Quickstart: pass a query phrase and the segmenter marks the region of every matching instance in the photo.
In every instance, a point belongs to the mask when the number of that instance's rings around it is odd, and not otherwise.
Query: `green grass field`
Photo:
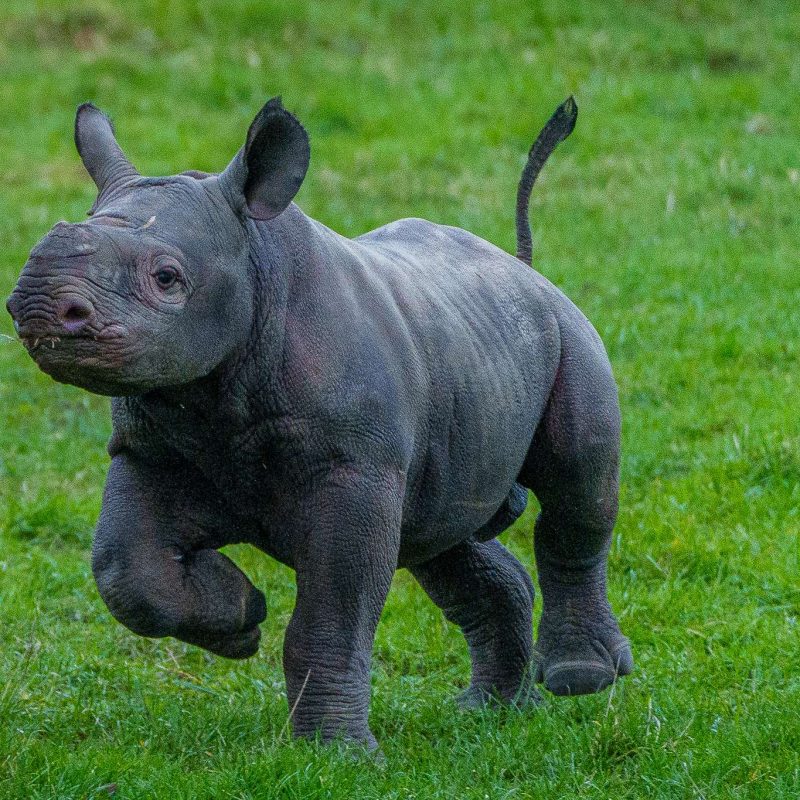
[[[456,712],[451,699],[470,674],[465,645],[406,573],[398,574],[378,634],[374,663],[372,726],[382,745],[385,763],[358,762],[345,753],[289,740],[279,652],[295,593],[292,573],[251,548],[230,551],[269,597],[261,652],[247,663],[228,662],[173,640],[140,640],[113,620],[98,597],[89,568],[89,550],[107,464],[108,402],[40,375],[0,314],[0,798],[14,798],[576,798],[796,798],[800,795],[800,222],[800,15],[792,3],[695,0],[465,3],[452,0],[323,3],[145,0],[127,3],[6,0],[0,13],[0,155],[0,296],[8,295],[32,245],[59,219],[81,220],[94,195],[72,146],[73,109],[89,98],[111,112],[128,155],[147,175],[223,167],[237,148],[255,111],[274,93],[305,122],[312,136],[312,166],[298,200],[306,212],[348,236],[409,215],[462,226],[512,251],[514,192],[530,141],[558,103],[573,92],[581,108],[577,130],[548,163],[532,199],[536,267],[567,292],[593,321],[607,345],[620,386],[624,423],[621,510],[610,563],[612,601],[634,646],[638,669],[609,693],[576,699],[550,697],[536,712]],[[527,515],[502,539],[532,568],[533,502]]]

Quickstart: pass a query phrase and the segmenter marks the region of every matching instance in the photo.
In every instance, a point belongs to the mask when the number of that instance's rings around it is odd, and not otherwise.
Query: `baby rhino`
[[[284,667],[294,735],[347,738],[375,747],[368,723],[371,653],[375,630],[395,569],[407,568],[468,641],[472,664],[472,683],[461,699],[464,704],[535,701],[534,680],[558,695],[596,692],[632,669],[631,652],[606,599],[606,562],[617,510],[620,421],[616,388],[604,347],[590,323],[560,291],[530,267],[531,241],[527,215],[531,186],[549,154],[573,129],[578,109],[571,97],[555,113],[531,149],[518,194],[516,258],[464,230],[408,218],[349,240],[307,216],[292,202],[309,165],[309,139],[302,125],[273,98],[250,125],[244,145],[222,173],[143,178],[123,155],[107,118],[89,103],[77,109],[76,147],[99,192],[86,222],[57,224],[33,250],[7,305],[18,333],[38,367],[57,380],[113,397],[110,464],[91,563],[100,594],[115,618],[143,637],[173,636],[233,659],[255,654],[266,610],[264,597],[218,548],[246,541],[297,571],[297,603],[285,636]],[[523,566],[495,538],[522,513],[531,489],[541,504],[534,540],[543,607],[536,648],[532,642],[533,585]]]

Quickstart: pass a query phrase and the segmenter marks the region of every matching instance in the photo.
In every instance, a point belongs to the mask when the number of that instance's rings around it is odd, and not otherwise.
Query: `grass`
[[[129,156],[148,174],[223,167],[243,139],[246,126],[268,95],[280,93],[311,130],[314,160],[298,201],[309,214],[350,236],[392,219],[411,214],[462,226],[512,250],[514,188],[530,141],[558,102],[574,91],[582,110],[575,135],[555,153],[533,195],[535,264],[572,297],[594,322],[607,345],[620,386],[624,423],[622,507],[610,562],[612,601],[635,648],[637,670],[611,693],[578,699],[549,698],[537,712],[455,713],[450,699],[469,677],[464,643],[406,574],[398,574],[380,628],[375,652],[372,723],[386,757],[384,765],[356,762],[346,754],[288,740],[279,653],[293,598],[293,574],[255,551],[234,547],[233,556],[267,593],[270,612],[260,653],[247,663],[228,662],[172,640],[140,640],[110,619],[93,586],[87,559],[107,461],[108,403],[40,375],[12,336],[8,317],[0,320],[0,796],[4,798],[664,798],[796,798],[800,793],[800,589],[800,368],[800,150],[800,108],[792,91],[800,77],[800,14],[790,3],[683,0],[624,2],[345,2],[83,2],[7,0],[1,12],[0,85],[3,180],[0,186],[0,296],[9,293],[31,246],[57,219],[80,220],[94,197],[70,142],[74,107],[90,98],[112,113]],[[531,512],[502,538],[531,567]]]

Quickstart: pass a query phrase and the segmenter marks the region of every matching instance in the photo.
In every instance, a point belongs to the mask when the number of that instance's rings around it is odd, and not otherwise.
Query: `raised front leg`
[[[256,653],[260,636],[258,625],[266,618],[265,597],[228,558],[214,549],[233,540],[224,540],[210,528],[216,515],[211,494],[203,491],[202,477],[183,470],[178,464],[158,467],[143,463],[125,452],[114,456],[108,475],[101,514],[96,530],[91,565],[100,594],[114,617],[139,635],[151,637],[172,636],[230,658],[244,658]]]
[[[468,643],[472,666],[471,686],[458,698],[463,707],[481,706],[489,702],[504,702],[526,704],[537,701],[538,695],[529,682],[532,647],[532,609],[534,589],[528,573],[515,557],[496,540],[484,543],[468,540],[422,565],[413,567],[411,571],[432,599],[443,611],[447,619],[460,627]]]
[[[324,742],[338,736],[363,743],[371,749],[378,745],[368,726],[371,656],[375,631],[398,560],[403,486],[400,473],[350,464],[334,466],[319,480],[304,504],[305,543],[296,559],[297,581],[297,603],[285,637],[284,664],[292,728],[296,736],[311,737],[318,734]]]
[[[622,634],[607,599],[606,584],[607,558],[617,512],[620,423],[616,387],[601,343],[585,320],[562,332],[562,361],[546,411],[537,431],[520,480],[535,492],[542,506],[533,535],[543,606],[536,646],[539,679],[555,694],[584,694],[598,691],[632,670],[633,664],[629,642]]]

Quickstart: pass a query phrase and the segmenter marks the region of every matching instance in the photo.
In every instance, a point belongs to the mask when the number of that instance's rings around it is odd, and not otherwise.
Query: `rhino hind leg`
[[[458,698],[462,707],[474,707],[496,702],[522,705],[538,703],[539,697],[531,679],[533,584],[526,570],[514,556],[495,539],[484,543],[468,540],[423,564],[412,567],[411,571],[435,604],[441,608],[447,619],[460,627],[468,644],[472,665],[471,686]]]
[[[620,421],[616,387],[605,355],[590,335],[564,338],[561,368],[519,479],[535,493],[542,507],[534,529],[534,545],[543,606],[534,656],[537,664],[537,679],[556,695],[577,695],[598,692],[634,669],[629,641],[622,633],[607,598],[606,579],[607,559],[617,512]]]

